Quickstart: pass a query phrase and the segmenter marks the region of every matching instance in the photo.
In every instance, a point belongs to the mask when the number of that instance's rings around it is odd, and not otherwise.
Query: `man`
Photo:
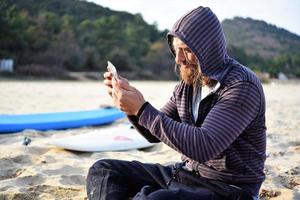
[[[136,161],[100,160],[91,167],[87,179],[87,192],[90,199],[200,199],[258,199],[258,192],[265,177],[263,172],[266,155],[265,100],[261,84],[254,73],[227,55],[224,35],[218,19],[210,9],[205,7],[198,7],[181,17],[168,34],[168,41],[180,74],[182,81],[176,86],[171,98],[160,111],[144,100],[143,95],[123,78],[116,80],[109,71],[104,74],[106,84],[109,93],[113,98],[115,105],[127,114],[130,121],[143,136],[151,142],[163,142],[178,152],[182,153],[182,162],[178,163],[173,166],[164,166],[157,164],[147,164]]]

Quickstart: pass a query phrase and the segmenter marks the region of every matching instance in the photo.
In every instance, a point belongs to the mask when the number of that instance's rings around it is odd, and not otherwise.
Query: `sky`
[[[286,29],[293,33],[300,35],[300,0],[249,0],[245,1],[239,0],[87,0],[95,3],[113,10],[122,11],[126,11],[133,14],[139,13],[143,15],[144,20],[151,24],[157,23],[159,30],[171,29],[176,20],[190,10],[199,6],[209,6],[216,15],[221,22],[224,19],[231,19],[236,16],[245,17],[250,17],[259,20],[263,20],[270,24],[275,25],[278,27]]]

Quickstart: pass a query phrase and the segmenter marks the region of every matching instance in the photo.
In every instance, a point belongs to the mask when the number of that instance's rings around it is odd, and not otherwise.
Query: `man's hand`
[[[109,94],[112,98],[112,80],[113,76],[111,72],[105,72],[104,75],[104,84],[107,88],[108,95]]]
[[[112,96],[114,103],[117,107],[128,115],[137,115],[137,114],[139,110],[145,102],[143,95],[135,88],[131,86],[127,80],[120,76],[119,80],[114,79],[111,73],[109,72],[105,72],[104,75],[104,79],[105,77],[104,83],[107,87],[107,90],[110,96]]]

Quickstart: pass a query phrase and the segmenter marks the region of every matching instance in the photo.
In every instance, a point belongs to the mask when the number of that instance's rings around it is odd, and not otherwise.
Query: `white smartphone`
[[[109,61],[106,62],[108,63],[107,70],[112,73],[113,77],[117,80],[119,79],[119,75],[118,74],[115,66]]]

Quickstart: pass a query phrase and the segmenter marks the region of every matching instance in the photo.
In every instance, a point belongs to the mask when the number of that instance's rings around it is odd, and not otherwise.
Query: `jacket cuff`
[[[136,116],[137,116],[138,120],[140,117],[147,105],[149,105],[149,102],[146,101],[141,107],[138,112]]]
[[[162,113],[156,109],[149,103],[149,105],[145,107],[143,111],[138,119],[139,121],[138,120],[139,125],[140,125],[146,128],[147,129],[153,134],[152,130],[154,125],[158,123],[159,120],[160,122],[163,113]]]

